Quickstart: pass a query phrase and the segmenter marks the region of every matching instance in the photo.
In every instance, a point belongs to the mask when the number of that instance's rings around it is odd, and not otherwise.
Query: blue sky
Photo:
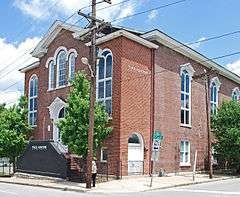
[[[130,18],[114,24],[128,27],[142,31],[146,31],[157,28],[173,37],[181,42],[186,43],[234,31],[240,30],[240,14],[239,10],[240,6],[240,1],[236,0],[190,0],[162,9]],[[89,0],[57,0],[43,0],[4,0],[0,2],[0,11],[1,15],[0,20],[0,50],[3,51],[0,55],[0,70],[8,65],[16,57],[35,46],[36,44],[56,19],[64,20],[76,10],[89,4]],[[99,13],[99,17],[104,18],[109,21],[149,9],[177,1],[178,0],[130,0],[124,4],[103,10]],[[29,57],[28,53],[25,58],[21,58],[6,69],[0,73],[0,90],[2,97],[0,97],[0,102],[10,102],[6,98],[11,98],[12,102],[22,93],[23,85],[21,82],[10,88],[7,93],[1,91],[18,80],[23,79],[23,75],[19,74],[17,70],[24,65],[35,60],[32,59],[23,62]],[[240,33],[231,36],[203,43],[192,47],[210,58],[240,51]],[[240,74],[240,55],[226,58],[216,61],[224,66],[227,65],[233,71]],[[1,75],[4,75],[16,66],[16,71],[2,79]],[[73,24],[80,17],[76,15],[68,21]],[[113,0],[114,4],[124,0]],[[82,22],[77,25],[84,25]],[[101,6],[108,6],[106,4]]]

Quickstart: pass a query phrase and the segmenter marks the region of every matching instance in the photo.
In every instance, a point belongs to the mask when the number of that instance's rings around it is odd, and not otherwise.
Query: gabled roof
[[[49,29],[48,31],[42,39],[31,53],[32,56],[37,58],[41,58],[46,52],[47,54],[48,47],[54,39],[55,39],[62,29],[68,30],[73,32],[74,33],[78,33],[82,31],[87,31],[77,26],[65,23],[61,21],[58,20],[53,23],[53,24]]]
[[[180,53],[189,58],[196,61],[205,66],[208,68],[212,68],[219,72],[221,75],[226,77],[240,84],[240,76],[230,71],[224,67],[218,64],[205,56],[191,48],[166,34],[156,29],[146,33],[140,36],[148,40],[152,41],[156,41],[161,44],[168,47],[173,50]]]

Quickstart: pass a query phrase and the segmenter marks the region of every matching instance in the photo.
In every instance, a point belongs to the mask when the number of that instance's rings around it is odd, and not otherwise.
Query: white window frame
[[[180,68],[181,68],[180,73],[180,77],[181,81],[180,83],[182,87],[182,75],[186,72],[189,77],[189,93],[187,93],[186,88],[186,76],[184,82],[184,86],[185,92],[184,90],[183,92],[181,88],[181,94],[180,97],[183,93],[184,97],[184,106],[183,108],[181,104],[180,119],[180,125],[186,127],[191,127],[191,116],[192,112],[191,107],[191,100],[192,92],[191,94],[192,88],[192,78],[195,72],[195,71],[191,65],[190,63],[186,63],[188,64],[181,65]],[[184,116],[184,123],[181,122],[181,112],[183,109],[184,113],[185,114],[187,110],[189,112],[189,116],[188,125],[186,122],[186,115],[185,115]],[[185,107],[186,105],[186,95],[190,96],[189,97],[189,109]],[[180,99],[181,101],[181,96]]]
[[[28,117],[28,121],[30,126],[32,127],[36,127],[37,125],[37,117],[38,117],[37,113],[37,109],[35,109],[34,108],[34,104],[35,106],[34,102],[35,98],[37,101],[38,95],[38,88],[39,84],[38,86],[39,83],[38,78],[36,74],[33,74],[30,78],[29,83],[28,98],[28,110],[29,108]],[[30,118],[30,114],[34,114],[33,115],[36,113],[36,122],[33,124],[31,124]],[[31,89],[31,85],[30,85],[33,80],[35,81],[33,84],[33,96],[30,96]],[[30,110],[30,103],[33,98],[33,110]],[[37,86],[36,91],[37,89],[36,95],[34,92],[36,84],[36,80],[37,80]],[[38,100],[37,102],[37,107],[38,109]]]
[[[109,51],[110,53],[105,56],[99,56],[104,59],[104,77],[103,79],[99,79],[99,74],[98,76],[99,70],[99,66],[97,66],[96,83],[96,98],[97,102],[103,102],[105,104],[107,100],[111,100],[111,108],[112,106],[112,90],[113,80],[112,82],[113,74],[113,55],[110,49],[105,49],[101,52],[104,53],[105,51]],[[110,54],[112,58],[112,70],[111,77],[106,78],[106,62],[107,58]],[[98,98],[99,95],[98,94],[99,83],[100,83],[103,82],[104,84],[104,98]],[[111,97],[106,97],[106,81],[108,81],[111,80]],[[112,117],[112,112],[109,118],[111,119]],[[111,111],[113,111],[112,108]]]
[[[70,53],[68,58],[68,62],[69,68],[68,66],[69,70],[68,68],[69,74],[68,72],[69,76],[69,80],[74,80],[75,74],[76,61],[76,57],[73,51],[72,53]],[[73,57],[74,59],[73,73],[73,77],[71,77],[72,71],[72,62],[71,61]]]
[[[60,50],[57,56],[57,73],[56,77],[57,75],[56,82],[56,88],[58,88],[65,87],[67,84],[67,52],[65,50],[61,50],[61,52]],[[59,74],[60,64],[59,65],[60,58],[59,58],[61,54],[61,53],[65,53],[66,60],[65,58],[66,74],[65,72],[66,77],[65,75],[66,79],[65,84],[61,85],[59,85],[59,76],[60,78]]]
[[[181,140],[180,145],[180,166],[191,166],[190,157],[191,159],[191,149],[190,147],[191,145],[189,140]],[[184,148],[183,153],[181,150],[181,145],[183,141],[184,145]],[[183,162],[181,162],[181,154],[182,152],[183,154]],[[186,163],[185,159],[186,160],[186,154],[184,153],[188,153],[188,157],[187,159],[188,159]],[[186,142],[188,142],[188,146],[186,149]]]
[[[234,100],[239,101],[240,99],[240,92],[238,87],[237,87],[233,89],[232,92],[232,100]],[[236,94],[237,98],[238,99],[234,99],[234,94]]]
[[[107,162],[107,160],[104,160],[103,157],[103,153],[104,149],[106,151],[108,151],[108,148],[106,147],[102,147],[101,149],[101,153],[100,157],[101,155],[100,160],[102,162]],[[108,157],[108,154],[107,155]]]
[[[216,105],[216,112],[217,114],[217,110],[219,101],[219,92],[221,84],[220,79],[219,81],[218,77],[214,77],[211,81],[210,86],[210,103],[211,115],[212,113],[212,105]],[[214,83],[216,87],[216,102],[212,100],[212,87]]]
[[[49,77],[48,86],[48,90],[52,90],[56,87],[54,87],[55,83],[55,75],[56,77],[55,72],[55,65],[53,60],[49,62],[49,67],[48,65],[49,71]],[[52,70],[54,73],[53,80],[52,78]],[[52,64],[53,66],[53,71],[52,68]],[[52,86],[53,84],[53,88]]]

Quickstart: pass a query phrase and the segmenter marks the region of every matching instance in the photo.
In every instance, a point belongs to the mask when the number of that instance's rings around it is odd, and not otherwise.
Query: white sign
[[[153,146],[153,151],[159,151],[160,148],[161,140],[157,139],[153,139],[153,144],[152,148]]]

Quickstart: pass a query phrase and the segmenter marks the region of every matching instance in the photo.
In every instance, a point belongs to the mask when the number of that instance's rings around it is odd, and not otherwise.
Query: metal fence
[[[9,176],[13,175],[13,164],[11,163],[7,160],[1,160],[0,163],[0,176]]]

